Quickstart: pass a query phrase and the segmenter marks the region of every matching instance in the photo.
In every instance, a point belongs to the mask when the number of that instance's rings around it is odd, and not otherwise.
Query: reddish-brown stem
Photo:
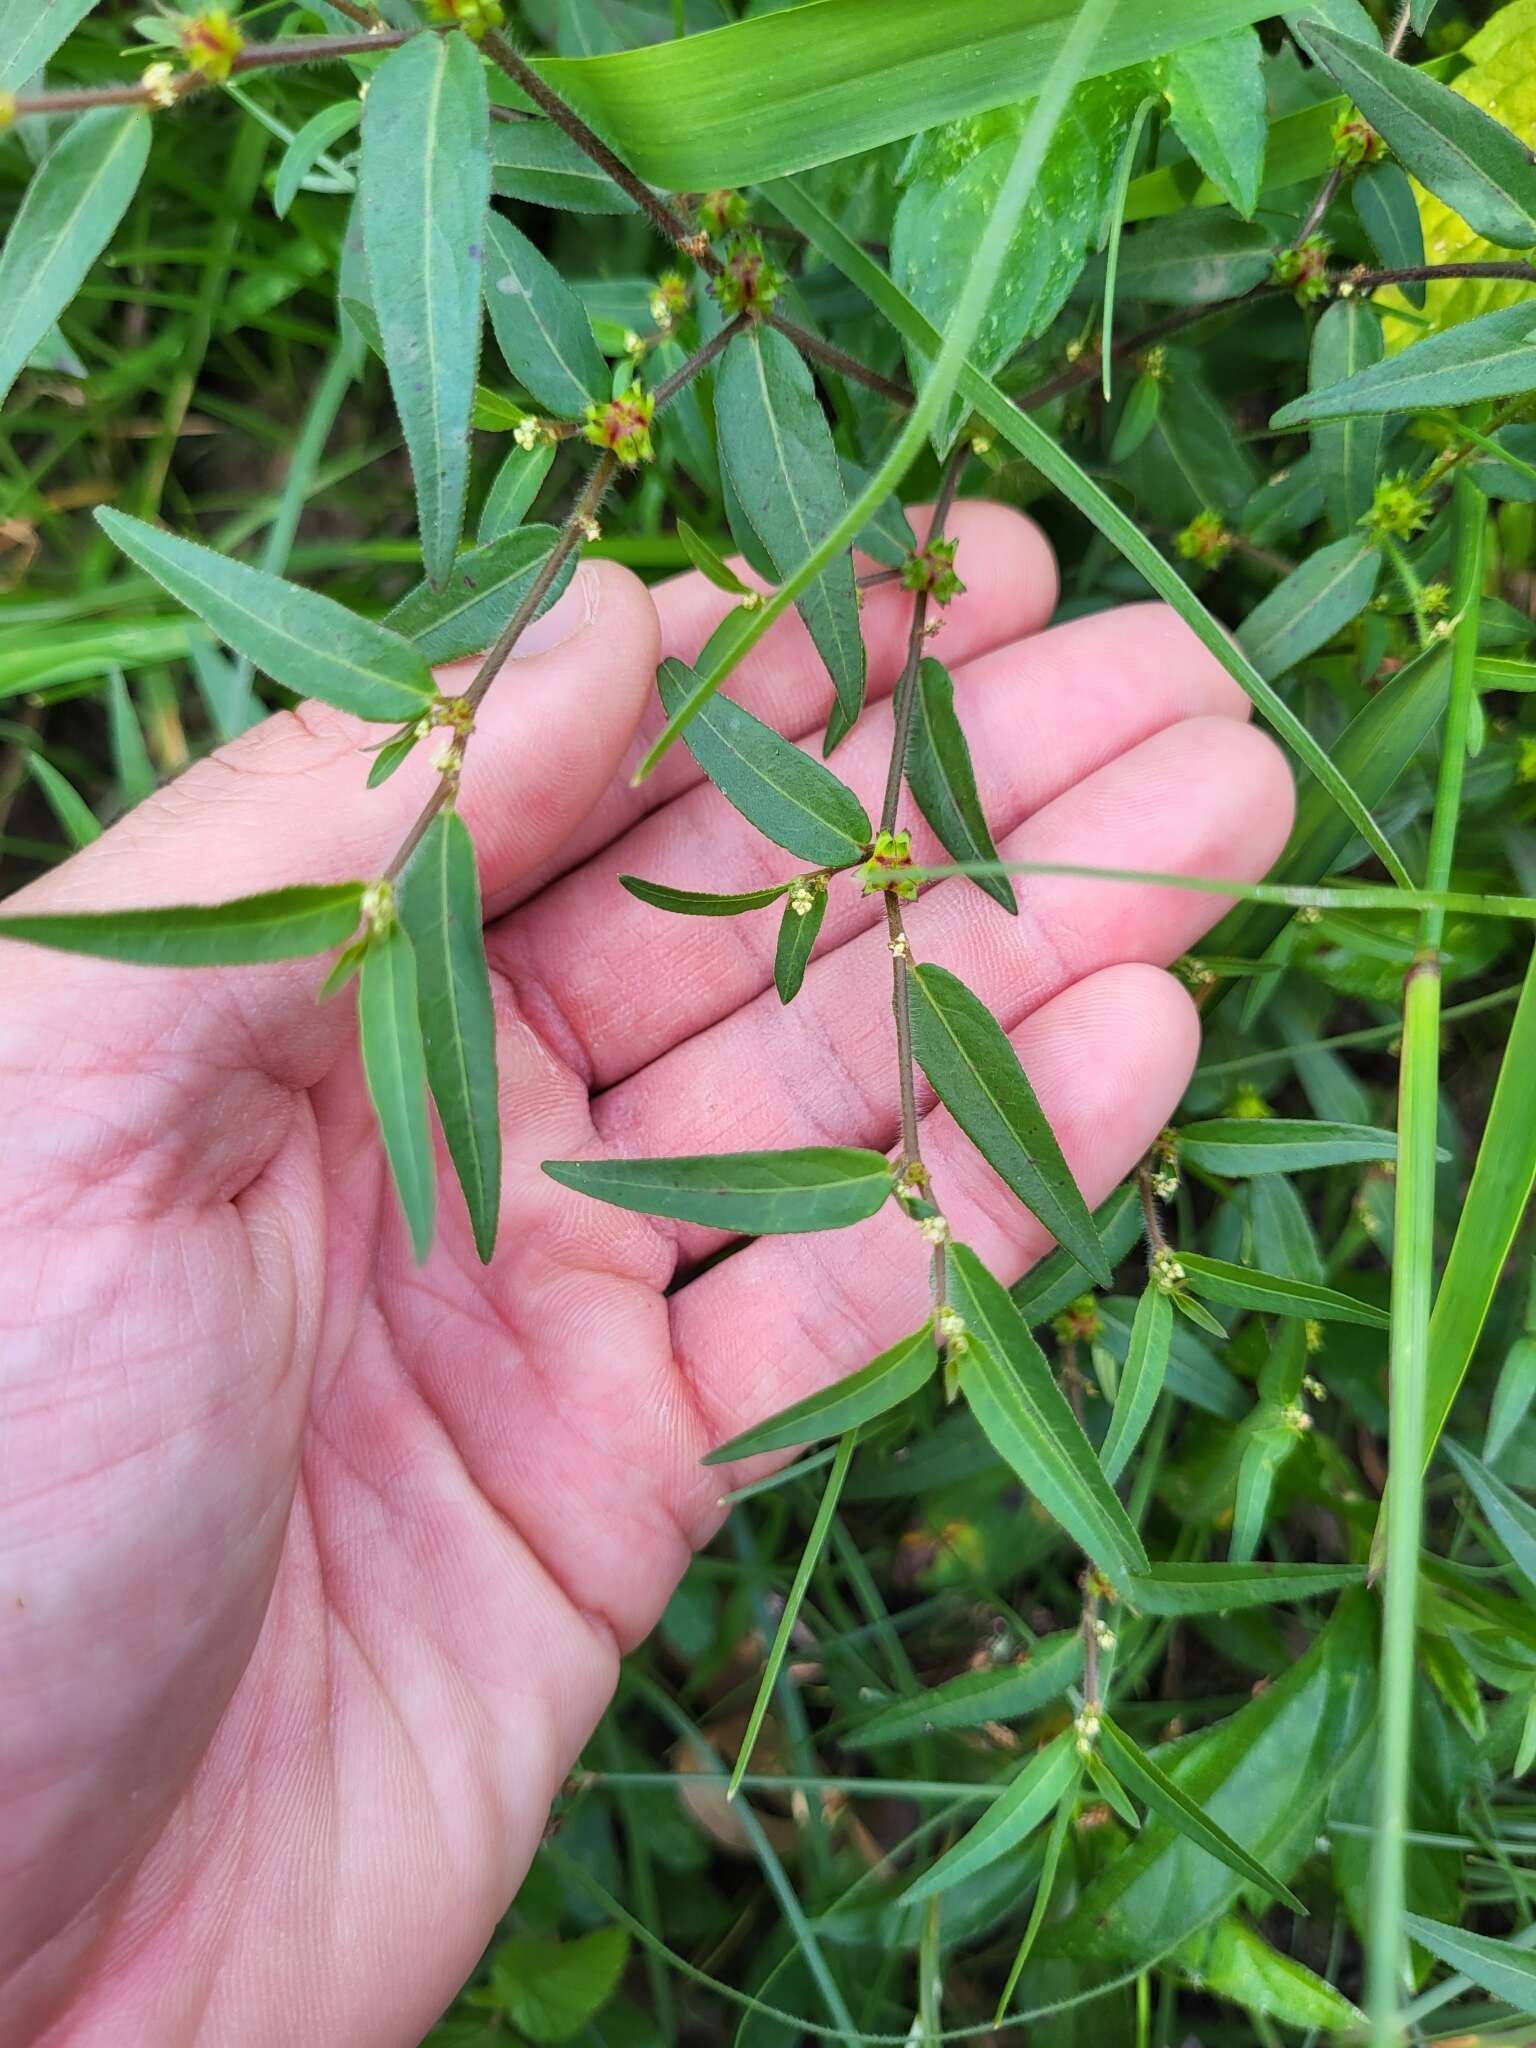
[[[336,60],[399,47],[418,31],[390,31],[353,37],[316,37],[247,46],[232,59],[231,72],[238,74],[279,66]],[[46,115],[118,105],[159,105],[158,97],[140,81],[120,86],[70,89],[19,98],[15,104],[15,116]],[[206,90],[216,83],[191,70],[174,77],[169,88],[179,101]]]

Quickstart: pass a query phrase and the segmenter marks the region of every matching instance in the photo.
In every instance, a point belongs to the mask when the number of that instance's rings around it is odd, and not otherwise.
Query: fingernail
[[[602,580],[594,564],[584,562],[579,564],[569,585],[555,605],[529,626],[518,642],[515,659],[541,654],[563,644],[595,623],[600,608]]]

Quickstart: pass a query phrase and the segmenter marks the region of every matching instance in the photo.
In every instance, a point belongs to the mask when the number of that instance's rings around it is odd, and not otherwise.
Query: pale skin
[[[411,2048],[469,1973],[533,1856],[553,1797],[613,1691],[619,1655],[646,1635],[737,1474],[700,1466],[714,1444],[869,1359],[927,1313],[926,1248],[893,1204],[853,1232],[761,1241],[689,1278],[714,1236],[598,1206],[541,1175],[543,1158],[853,1143],[892,1149],[899,1133],[886,940],[878,901],[839,885],[802,995],[785,1011],[771,986],[776,912],[734,921],[669,919],[618,889],[620,871],[694,888],[747,889],[796,870],[706,786],[681,748],[636,792],[627,778],[659,720],[651,681],[659,652],[692,656],[729,601],[694,577],[648,592],[622,569],[588,564],[491,693],[470,750],[461,803],[479,849],[496,1001],[507,1157],[497,1258],[482,1268],[444,1159],[437,1249],[415,1267],[371,1127],[348,997],[317,1008],[318,962],[201,973],[132,969],[6,946],[0,1024],[0,1332],[0,2040],[65,2048],[296,2043]],[[1057,586],[1045,540],[1014,512],[966,503],[951,518],[966,583],[939,636],[1003,855],[1257,879],[1284,844],[1293,806],[1289,771],[1218,664],[1159,606],[1136,607],[1046,630]],[[1167,969],[1224,907],[1190,892],[1024,877],[1015,921],[962,880],[939,884],[907,913],[913,952],[958,972],[1009,1030],[1089,1201],[1103,1199],[1174,1111],[1197,1054],[1196,1011]],[[194,900],[381,872],[432,783],[424,760],[369,794],[360,747],[377,734],[310,706],[266,723],[166,789],[13,903],[35,911]],[[1049,1241],[924,1094],[923,1144],[954,1231],[1011,1280]],[[830,688],[793,618],[757,649],[731,689],[780,729],[816,747]],[[868,593],[871,709],[833,764],[876,807],[911,599],[889,585]]]

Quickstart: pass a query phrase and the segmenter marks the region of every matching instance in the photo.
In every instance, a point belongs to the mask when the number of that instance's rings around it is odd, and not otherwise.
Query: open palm
[[[482,1269],[446,1174],[438,1249],[416,1268],[379,1158],[346,999],[316,1007],[314,965],[170,974],[8,949],[0,1033],[0,1224],[6,1235],[0,1425],[0,2039],[111,2048],[139,2043],[414,2043],[470,1968],[533,1855],[552,1795],[611,1693],[619,1654],[652,1626],[692,1550],[714,1530],[721,1479],[698,1463],[713,1443],[866,1360],[926,1313],[925,1261],[893,1205],[854,1232],[756,1242],[690,1276],[720,1239],[595,1205],[541,1175],[543,1158],[895,1141],[898,1115],[879,901],[837,888],[802,995],[785,1011],[771,986],[775,919],[671,920],[617,889],[621,871],[695,888],[748,889],[795,865],[739,821],[679,750],[638,793],[626,775],[656,715],[650,684],[659,651],[693,655],[729,601],[694,577],[649,594],[621,570],[589,564],[490,697],[470,752],[463,803],[483,864],[507,1141],[499,1253]],[[951,607],[941,644],[1004,857],[1258,876],[1278,853],[1291,817],[1288,772],[1221,670],[1161,608],[1139,607],[1042,632],[1056,593],[1045,542],[1016,514],[972,503],[954,515],[969,594]],[[958,971],[1009,1029],[1090,1202],[1103,1197],[1173,1111],[1195,1055],[1193,1007],[1164,971],[1222,907],[1186,893],[1042,878],[1022,884],[1016,921],[964,881],[933,888],[909,918],[915,952]],[[380,871],[430,783],[425,763],[367,794],[355,723],[309,706],[224,749],[26,895],[29,909],[185,901]],[[1048,1240],[934,1110],[924,1140],[954,1226],[999,1273],[1019,1272]],[[733,686],[758,714],[814,747],[830,691],[797,621],[768,638]],[[866,607],[873,705],[836,764],[866,798],[878,794],[909,600],[881,587]]]

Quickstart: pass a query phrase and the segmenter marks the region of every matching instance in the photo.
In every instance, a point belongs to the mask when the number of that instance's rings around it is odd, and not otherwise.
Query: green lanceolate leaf
[[[90,269],[116,229],[136,191],[148,154],[151,124],[144,109],[99,108],[80,117],[63,134],[31,181],[0,252],[0,403],[75,296]]]
[[[1030,1325],[1038,1326],[1050,1320],[1091,1286],[1094,1278],[1071,1254],[1059,1248],[1037,1264],[1009,1292]],[[1139,1198],[1134,1180],[1123,1183],[1093,1213],[1094,1226],[1108,1263],[1113,1268],[1141,1238],[1143,1228]]]
[[[906,768],[907,779],[920,810],[943,847],[956,861],[995,861],[998,856],[977,792],[971,754],[954,708],[953,682],[943,663],[928,657],[920,665]],[[977,886],[1015,915],[1018,901],[1007,876],[976,877]]]
[[[493,643],[542,572],[559,537],[554,527],[538,524],[516,528],[487,543],[458,555],[438,589],[424,582],[406,595],[385,618],[385,626],[413,644],[427,662],[443,663],[481,652]],[[574,553],[564,561],[538,605],[537,617],[555,603],[569,583],[575,567]]]
[[[1481,315],[1417,343],[1325,391],[1313,391],[1281,408],[1271,417],[1274,428],[1286,428],[1342,417],[1454,407],[1482,399],[1518,395],[1536,389],[1536,343],[1530,339],[1533,324],[1530,305],[1517,305]]]
[[[1188,214],[1150,225],[1123,240],[1118,269],[1118,290],[1123,297],[1161,304],[1204,304],[1239,296],[1268,279],[1277,245],[1272,234],[1261,225],[1223,217]]]
[[[1254,29],[1243,28],[1178,49],[1158,68],[1174,130],[1204,172],[1243,217],[1252,216],[1262,183],[1267,127],[1262,45]]]
[[[1112,1277],[1090,1213],[1008,1037],[987,1009],[951,972],[927,963],[914,968],[909,976],[913,1050],[937,1095],[994,1170],[1070,1252],[1106,1287]]]
[[[468,830],[455,811],[441,811],[433,821],[400,878],[398,911],[415,952],[420,1020],[428,1080],[472,1222],[480,1258],[488,1263],[494,1250],[500,1202],[501,1138],[493,1003],[487,967],[475,851]]]
[[[1129,460],[1142,446],[1158,422],[1163,388],[1161,379],[1143,374],[1132,382],[1110,443],[1108,455],[1112,465]]]
[[[417,1262],[424,1261],[431,1247],[436,1205],[436,1169],[427,1104],[427,1070],[418,1005],[416,964],[410,938],[401,924],[371,938],[362,957],[358,980],[358,1013],[364,1072],[398,1196],[407,1221]]]
[[[899,569],[919,544],[899,498],[893,492],[874,512],[855,542],[857,548],[884,567]],[[858,496],[867,486],[873,472],[839,455],[839,467],[849,499]]]
[[[1075,1733],[1069,1727],[1024,1766],[961,1841],[909,1887],[903,1898],[908,1905],[942,1894],[1004,1856],[1025,1840],[1054,1810],[1079,1768]]]
[[[1183,1127],[1178,1134],[1179,1151],[1190,1163],[1227,1177],[1285,1173],[1345,1164],[1390,1160],[1396,1157],[1396,1133],[1371,1127],[1293,1119],[1233,1117],[1198,1121]]]
[[[1025,1661],[980,1671],[969,1671],[916,1697],[899,1699],[850,1731],[844,1739],[854,1747],[869,1748],[918,1738],[931,1731],[965,1729],[1020,1718],[1056,1701],[1081,1673],[1084,1652],[1081,1630],[1075,1629],[1039,1640]]]
[[[1047,1362],[1007,1292],[967,1247],[956,1243],[949,1260],[952,1304],[966,1323],[966,1349],[960,1356],[960,1388],[995,1450],[1102,1570],[1119,1580],[1148,1566],[1141,1541],[1109,1484]]]
[[[1296,1896],[1203,1810],[1163,1769],[1106,1715],[1102,1718],[1098,1739],[1110,1765],[1133,1794],[1141,1799],[1148,1808],[1208,1853],[1300,1914],[1306,1910]]]
[[[1113,1483],[1122,1472],[1149,1421],[1165,1380],[1171,1346],[1174,1310],[1168,1294],[1155,1284],[1148,1284],[1138,1304],[1125,1365],[1116,1396],[1111,1423],[1100,1454],[1106,1477]]]
[[[1238,633],[1239,643],[1265,680],[1275,680],[1330,640],[1362,612],[1373,596],[1382,565],[1379,550],[1361,535],[1351,534],[1318,550],[1286,578],[1249,614]]]
[[[1193,1293],[1223,1305],[1265,1313],[1355,1323],[1374,1328],[1387,1328],[1389,1319],[1384,1312],[1340,1292],[1298,1280],[1267,1274],[1242,1266],[1181,1250],[1177,1255]]]
[[[791,342],[765,326],[739,336],[728,345],[715,377],[715,406],[722,465],[738,501],[780,578],[793,572],[847,511],[847,502],[829,428],[808,371]],[[840,556],[801,596],[798,607],[833,681],[841,730],[852,727],[864,702],[866,663],[851,556]]]
[[[709,1453],[704,1464],[719,1465],[837,1435],[869,1423],[901,1403],[928,1382],[938,1366],[938,1353],[931,1321],[849,1376],[789,1407]]]
[[[41,790],[71,846],[78,849],[100,837],[102,828],[92,811],[67,778],[42,755],[30,750],[27,755],[27,769]]]
[[[606,402],[612,382],[579,298],[542,254],[508,221],[491,211],[486,220],[485,296],[496,340],[508,368],[541,407],[558,419],[579,419],[588,404]]]
[[[60,950],[136,964],[185,967],[248,964],[308,956],[345,942],[356,927],[365,887],[360,881],[320,886],[302,886],[261,893],[220,904],[58,914],[13,914],[0,917],[0,936]]]
[[[1334,530],[1342,536],[1352,533],[1372,504],[1385,424],[1378,416],[1364,416],[1315,427],[1311,436],[1314,464]],[[1312,389],[1326,389],[1381,361],[1385,347],[1380,316],[1371,305],[1356,299],[1340,300],[1327,307],[1314,328],[1309,360],[1309,383]]]
[[[748,596],[752,591],[700,534],[684,520],[679,519],[677,526],[678,536],[691,563],[716,587],[736,596]]]
[[[295,197],[321,157],[357,125],[361,116],[361,104],[354,97],[321,109],[295,135],[281,159],[273,187],[273,211],[280,218],[286,218]]]
[[[890,1163],[881,1154],[857,1148],[810,1148],[777,1151],[638,1160],[546,1161],[543,1170],[562,1185],[622,1208],[746,1234],[781,1234],[841,1228],[872,1217],[892,1192]]]
[[[491,142],[492,184],[497,196],[579,213],[606,215],[634,212],[636,204],[562,130],[547,121],[495,122]]]
[[[862,802],[835,774],[733,702],[717,693],[691,721],[683,737],[701,769],[740,813],[769,838],[798,857],[828,867],[849,866],[861,858],[873,832]],[[663,661],[657,679],[662,702],[670,716],[698,686],[697,674],[676,658]]]
[[[0,7],[0,91],[18,92],[41,71],[66,38],[95,6],[97,0],[4,0]]]
[[[365,719],[394,724],[420,715],[434,698],[435,682],[423,656],[389,629],[358,616],[329,599],[115,511],[103,509],[95,517],[111,540],[183,605],[202,619],[220,640],[295,694],[315,697]]]
[[[1408,1935],[1443,1963],[1523,2014],[1536,2015],[1536,1955],[1512,1942],[1481,1935],[1409,1912],[1404,1918]]]
[[[1225,1999],[1253,2014],[1266,2014],[1292,2027],[1337,2033],[1361,2026],[1365,2016],[1337,1991],[1295,1959],[1273,1947],[1236,1915],[1228,1915],[1181,1946],[1172,1960],[1205,1995]]]
[[[1128,1582],[1127,1599],[1144,1615],[1166,1617],[1221,1613],[1326,1595],[1364,1581],[1364,1566],[1302,1565],[1227,1562],[1206,1564],[1159,1564]]]
[[[481,546],[499,539],[518,527],[536,498],[553,462],[556,447],[549,440],[541,440],[528,450],[513,445],[494,479],[482,509],[477,534]]]
[[[1536,1593],[1536,1510],[1464,1447],[1447,1437],[1443,1447],[1470,1488],[1497,1538],[1508,1552],[1514,1567],[1529,1588]]]
[[[713,917],[735,916],[768,906],[783,897],[791,886],[788,882],[755,891],[732,894],[719,894],[673,888],[629,875],[620,875],[620,883],[629,893],[650,906],[682,915]]]
[[[789,1004],[799,992],[826,913],[828,894],[823,878],[817,878],[811,885],[811,901],[808,909],[797,908],[797,898],[793,894],[786,903],[781,921],[774,962],[774,980],[781,1002]]]
[[[1298,39],[1332,75],[1405,166],[1428,189],[1460,215],[1477,234],[1502,246],[1524,249],[1536,242],[1536,164],[1520,139],[1464,97],[1387,54],[1310,20],[1296,27]]]
[[[1358,172],[1350,189],[1357,216],[1383,268],[1417,268],[1425,263],[1423,228],[1413,187],[1402,167],[1387,161]],[[1410,281],[1399,287],[1410,304],[1420,308],[1425,304],[1425,282]]]
[[[372,78],[363,116],[359,194],[372,294],[387,371],[413,470],[427,580],[436,585],[449,576],[463,521],[470,460],[470,426],[480,351],[481,289],[490,186],[488,105],[483,61],[466,36],[416,36],[390,55]]]

